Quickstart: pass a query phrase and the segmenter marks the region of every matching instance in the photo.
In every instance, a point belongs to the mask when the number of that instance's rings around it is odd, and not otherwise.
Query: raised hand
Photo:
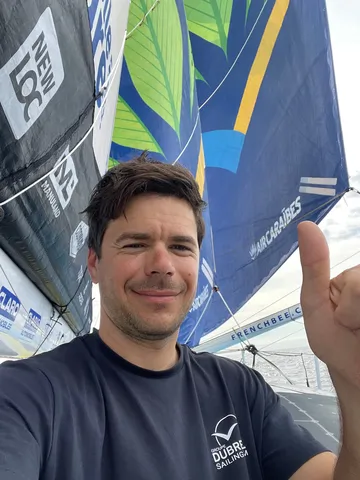
[[[330,279],[330,266],[329,249],[325,238],[319,227],[311,222],[302,222],[298,228],[300,256],[303,274],[303,282],[301,294],[301,301],[305,326],[310,346],[314,352],[322,361],[326,363],[333,378],[341,378],[341,382],[360,390],[360,265],[343,272],[334,279]]]

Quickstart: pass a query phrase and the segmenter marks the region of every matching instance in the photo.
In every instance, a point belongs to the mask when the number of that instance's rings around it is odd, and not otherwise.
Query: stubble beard
[[[178,331],[190,308],[191,304],[185,306],[183,310],[179,314],[173,321],[165,327],[160,327],[152,326],[147,323],[145,318],[140,317],[132,312],[123,305],[113,296],[107,296],[105,295],[103,299],[104,310],[111,321],[122,333],[133,340],[140,341],[154,342],[164,340],[172,336]],[[160,316],[165,307],[159,306],[158,310]]]

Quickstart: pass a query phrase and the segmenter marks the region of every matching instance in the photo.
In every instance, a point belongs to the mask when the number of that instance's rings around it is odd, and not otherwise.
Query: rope
[[[307,387],[311,388],[310,387],[307,371],[304,360],[303,355],[302,353],[301,355],[302,363],[304,368],[306,380]]]
[[[294,383],[283,371],[276,363],[265,357],[273,356],[284,357],[300,357],[304,371],[305,375],[306,386],[311,389],[308,373],[304,359],[304,356],[313,356],[313,354],[307,353],[295,353],[267,352],[259,351],[255,345],[251,344],[252,345],[248,345],[241,349],[230,349],[224,352],[225,354],[237,351],[246,352],[246,351],[253,355],[252,360],[252,364],[251,368],[255,368],[256,364],[256,356],[260,357],[260,358],[266,362],[278,371],[286,380],[289,384],[294,385]]]
[[[222,294],[219,288],[220,287],[215,286],[213,287],[214,291],[218,293],[225,306],[233,319],[237,325],[240,330],[240,326],[234,314],[227,303]],[[239,337],[238,337],[242,343],[249,346],[250,344],[249,340],[247,339],[244,340]],[[233,330],[236,336],[237,336],[236,330],[233,327],[232,331]]]
[[[255,368],[256,356],[257,355],[272,366],[274,368],[292,385],[294,384],[279,367],[274,363],[268,359],[263,356],[256,347],[255,345],[250,345],[245,348],[245,350],[246,350],[253,355],[252,368]]]
[[[156,7],[160,2],[160,0],[156,0],[152,6],[149,9],[146,14],[144,14],[142,18],[135,26],[126,36],[126,40],[130,38],[137,28],[138,28],[143,25],[147,17]]]
[[[245,319],[239,322],[241,326],[242,325],[249,320],[254,317],[259,315],[259,314],[265,310],[266,310],[280,301],[284,299],[293,293],[301,289],[301,286],[298,286],[298,287],[272,302],[259,310]],[[342,264],[349,260],[360,253],[360,249],[348,257],[341,261],[331,267],[331,271],[332,270]]]
[[[120,65],[123,52],[125,44],[126,36],[126,31],[124,37],[122,44],[119,54],[112,70],[109,75],[100,92],[97,93],[93,99],[94,104],[99,97],[103,96],[103,101],[93,122],[91,126],[80,141],[79,141],[67,155],[50,170],[41,177],[25,188],[21,190],[12,196],[0,203],[0,207],[2,207],[18,197],[22,195],[35,186],[41,182],[57,169],[70,157],[71,157],[84,142],[91,133],[95,127],[102,114],[102,111],[106,104],[106,100],[111,90],[111,87],[116,77],[116,73]]]
[[[53,313],[50,319],[50,321],[52,321],[54,322],[47,334],[43,340],[32,355],[30,356],[35,356],[39,351],[42,346],[49,337],[55,327],[59,323],[59,319],[61,316],[61,314],[59,314],[56,320],[54,319],[55,313],[55,309],[53,309]]]
[[[138,28],[142,25],[147,17],[156,7],[160,2],[160,0],[156,0],[141,20],[129,33],[125,32],[121,47],[114,65],[108,77],[104,83],[100,91],[94,96],[93,103],[95,104],[98,98],[103,97],[103,102],[91,126],[84,136],[66,156],[49,171],[41,177],[25,188],[4,201],[0,203],[0,208],[21,195],[27,192],[27,191],[41,182],[62,165],[69,157],[73,155],[91,133],[95,127],[102,114],[102,111],[106,103],[106,100],[110,92],[122,59],[126,41],[134,32]]]

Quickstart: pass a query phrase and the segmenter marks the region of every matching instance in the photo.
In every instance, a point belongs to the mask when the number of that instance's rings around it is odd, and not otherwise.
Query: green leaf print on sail
[[[246,25],[248,17],[249,11],[252,1],[253,0],[246,0],[246,6],[245,21],[245,25]]]
[[[227,43],[233,3],[233,0],[203,0],[199,1],[189,0],[184,1],[189,31],[205,40],[218,46],[224,51],[225,55],[227,55]]]
[[[141,150],[148,150],[148,151],[163,154],[162,150],[146,126],[137,115],[130,107],[121,96],[119,96],[116,109],[116,113],[113,134],[113,142],[126,147]]]
[[[198,80],[203,81],[203,82],[207,83],[205,79],[198,69],[196,67],[195,70],[195,79]]]
[[[153,0],[133,0],[131,3],[128,24],[129,31],[137,27],[127,40],[124,53],[127,66],[133,83],[143,101],[165,121],[173,128],[179,137],[182,95],[183,71],[183,49],[181,25],[176,0],[168,0],[159,2],[155,8],[145,17],[153,5]]]
[[[112,158],[110,156],[108,163],[108,170],[112,168],[118,164],[118,162]]]

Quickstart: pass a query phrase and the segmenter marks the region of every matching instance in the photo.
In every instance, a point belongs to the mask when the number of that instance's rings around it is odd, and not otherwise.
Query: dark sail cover
[[[89,329],[92,315],[91,282],[86,267],[88,226],[85,219],[80,213],[86,206],[91,191],[105,169],[109,152],[116,97],[119,84],[122,48],[127,18],[128,2],[109,0],[80,0],[69,2],[65,0],[18,0],[0,3],[0,146],[0,200],[4,215],[0,225],[0,247],[50,301],[56,306],[75,333],[86,333]]]

